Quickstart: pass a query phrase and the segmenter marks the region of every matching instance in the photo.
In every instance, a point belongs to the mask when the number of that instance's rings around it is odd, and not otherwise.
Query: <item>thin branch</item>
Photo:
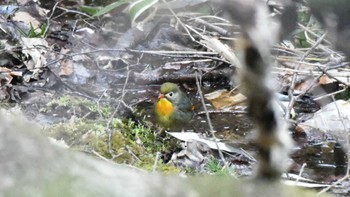
[[[289,103],[287,112],[285,115],[285,119],[288,119],[291,111],[293,107],[295,102],[296,102],[297,97],[293,96],[296,83],[297,73],[294,73],[293,76],[291,84],[289,89],[288,94],[291,99],[290,103]],[[325,32],[322,36],[318,38],[317,42],[305,53],[304,54],[301,58],[297,67],[296,70],[299,70],[302,62],[318,45],[322,42],[325,37],[327,33]]]
[[[295,183],[296,186],[299,181],[300,179],[301,176],[302,178],[302,174],[304,170],[307,165],[308,164],[304,163],[303,164],[301,168]]]
[[[157,152],[156,155],[154,163],[152,172],[156,172],[158,161],[160,157],[160,152]]]
[[[179,18],[169,5],[167,1],[166,0],[162,0],[162,1],[166,6],[172,14],[176,19],[177,21],[184,29],[190,37],[192,41],[195,41],[195,38],[194,38],[186,27],[186,26]]]
[[[119,109],[120,105],[122,102],[126,93],[126,86],[128,82],[130,74],[130,71],[128,66],[127,68],[127,74],[122,91],[122,94],[119,100],[120,100],[116,108],[110,117],[108,123],[107,121],[106,129],[107,129],[106,131],[108,135],[108,148],[110,153],[112,153],[111,147],[112,143],[112,130],[110,129],[110,125],[115,115]]]
[[[323,99],[328,97],[333,96],[339,93],[343,92],[347,90],[347,88],[343,88],[343,89],[337,91],[324,95],[318,97],[313,99],[315,101]]]
[[[222,152],[217,144],[218,140],[216,137],[214,132],[215,132],[213,128],[209,114],[207,110],[203,95],[201,90],[200,79],[200,75],[199,77],[197,70],[196,73],[196,83],[198,90],[199,96],[200,94],[201,101],[203,108],[206,113],[206,117],[208,122],[209,129],[213,139],[214,139],[215,144],[219,154],[220,158],[223,162],[224,163],[226,163],[226,161]]]
[[[46,21],[47,21],[47,22],[43,35],[47,35],[46,34],[50,26],[50,21],[53,16],[58,5],[58,4],[62,2],[64,0],[59,0],[61,1],[57,1],[54,6],[53,6],[51,15],[48,17]]]

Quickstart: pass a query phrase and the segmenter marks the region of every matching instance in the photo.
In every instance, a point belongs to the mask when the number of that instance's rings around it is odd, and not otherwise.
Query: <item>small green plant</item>
[[[219,160],[215,159],[210,159],[206,164],[204,168],[208,173],[220,176],[228,176],[232,175],[236,176],[228,166],[223,166]]]
[[[48,103],[47,102],[47,107],[61,106],[66,107],[70,105],[71,104],[71,100],[70,96],[62,96],[56,99],[54,99]]]
[[[346,100],[350,100],[350,88],[347,88],[346,90],[342,92],[335,95],[335,97],[338,101],[339,99]]]
[[[34,28],[30,22],[30,29],[28,33],[27,32],[26,37],[31,38],[37,38],[41,37],[39,38],[45,37],[45,33],[47,32],[45,32],[47,27],[46,23],[43,23],[40,27],[40,32],[37,33],[35,28],[34,30]]]
[[[130,118],[126,124],[129,131],[129,132],[126,133],[127,136],[132,138],[137,142],[145,147],[146,151],[149,152],[153,153],[157,151],[158,147],[154,145],[156,145],[156,143],[157,133],[149,127],[139,124],[137,124],[133,121]]]
[[[131,2],[131,0],[119,0],[112,3],[101,8],[101,7],[83,6],[80,7],[80,11],[81,10],[89,14],[94,17],[97,17],[105,14],[116,8],[117,8],[123,5]]]
[[[94,17],[102,16],[103,15],[111,11],[116,8],[123,6],[126,4],[130,4],[128,6],[128,13],[132,23],[134,24],[135,20],[140,16],[147,10],[154,6],[159,1],[157,0],[138,0],[133,2],[130,0],[119,0],[112,3],[101,8],[101,7],[81,6],[80,9],[81,10],[89,14]]]
[[[94,101],[67,95],[65,95],[51,101],[47,106],[48,110],[62,111],[64,112],[72,108],[80,112],[77,114],[89,114],[96,118],[90,118],[87,116],[76,116],[85,118],[73,122],[56,124],[46,129],[46,133],[51,137],[58,139],[63,139],[68,145],[76,150],[92,150],[104,157],[118,163],[125,163],[139,167],[148,170],[152,170],[156,159],[156,152],[169,152],[169,150],[174,150],[174,146],[178,147],[178,141],[175,139],[163,139],[166,135],[153,127],[152,125],[141,112],[135,114],[137,120],[131,119],[124,119],[114,118],[110,121],[111,114],[115,109],[107,102],[102,102],[98,104]],[[168,164],[164,163],[162,159],[158,157],[157,162],[157,171],[175,173],[179,172],[176,168]],[[108,132],[111,132],[110,137]]]

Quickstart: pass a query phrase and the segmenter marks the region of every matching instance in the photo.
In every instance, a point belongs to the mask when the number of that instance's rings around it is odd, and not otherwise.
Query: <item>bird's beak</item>
[[[166,98],[165,97],[165,95],[163,94],[159,94],[158,99]]]

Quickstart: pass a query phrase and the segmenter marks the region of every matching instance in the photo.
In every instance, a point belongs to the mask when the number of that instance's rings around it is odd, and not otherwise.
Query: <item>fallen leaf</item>
[[[330,79],[328,76],[324,75],[320,77],[319,80],[319,84],[323,85],[331,83],[333,83],[335,80]]]
[[[61,61],[60,65],[60,69],[59,76],[63,76],[66,77],[70,76],[73,72],[73,61],[70,59],[65,59]]]
[[[309,78],[308,76],[304,78],[299,80],[299,82],[297,82],[295,86],[295,90],[300,91],[298,92],[303,92],[309,90],[309,89],[314,83],[314,79],[310,77]]]
[[[230,107],[235,106],[242,103],[246,101],[246,97],[243,94],[229,91],[225,90],[218,90],[211,93],[205,95],[205,98],[211,102],[213,106],[217,109],[222,109]]]
[[[29,14],[29,13],[21,11],[17,11],[12,18],[13,21],[19,22],[23,22],[23,24],[27,24],[29,30],[29,25],[31,25],[36,33],[40,33],[41,31],[40,25],[41,25],[39,21]]]
[[[45,56],[47,52],[48,46],[48,44],[44,39],[40,38],[23,38],[25,37],[21,38],[21,43],[23,47],[23,54],[29,59],[30,56],[34,63],[34,65],[30,64],[26,65],[28,69],[29,70],[33,72],[35,69],[39,69],[45,67],[47,62]]]

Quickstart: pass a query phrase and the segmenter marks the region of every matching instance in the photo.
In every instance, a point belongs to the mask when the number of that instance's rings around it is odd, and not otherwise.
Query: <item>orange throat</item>
[[[174,112],[174,108],[171,102],[170,102],[165,98],[160,98],[157,103],[156,106],[156,112],[158,116],[169,116]]]

